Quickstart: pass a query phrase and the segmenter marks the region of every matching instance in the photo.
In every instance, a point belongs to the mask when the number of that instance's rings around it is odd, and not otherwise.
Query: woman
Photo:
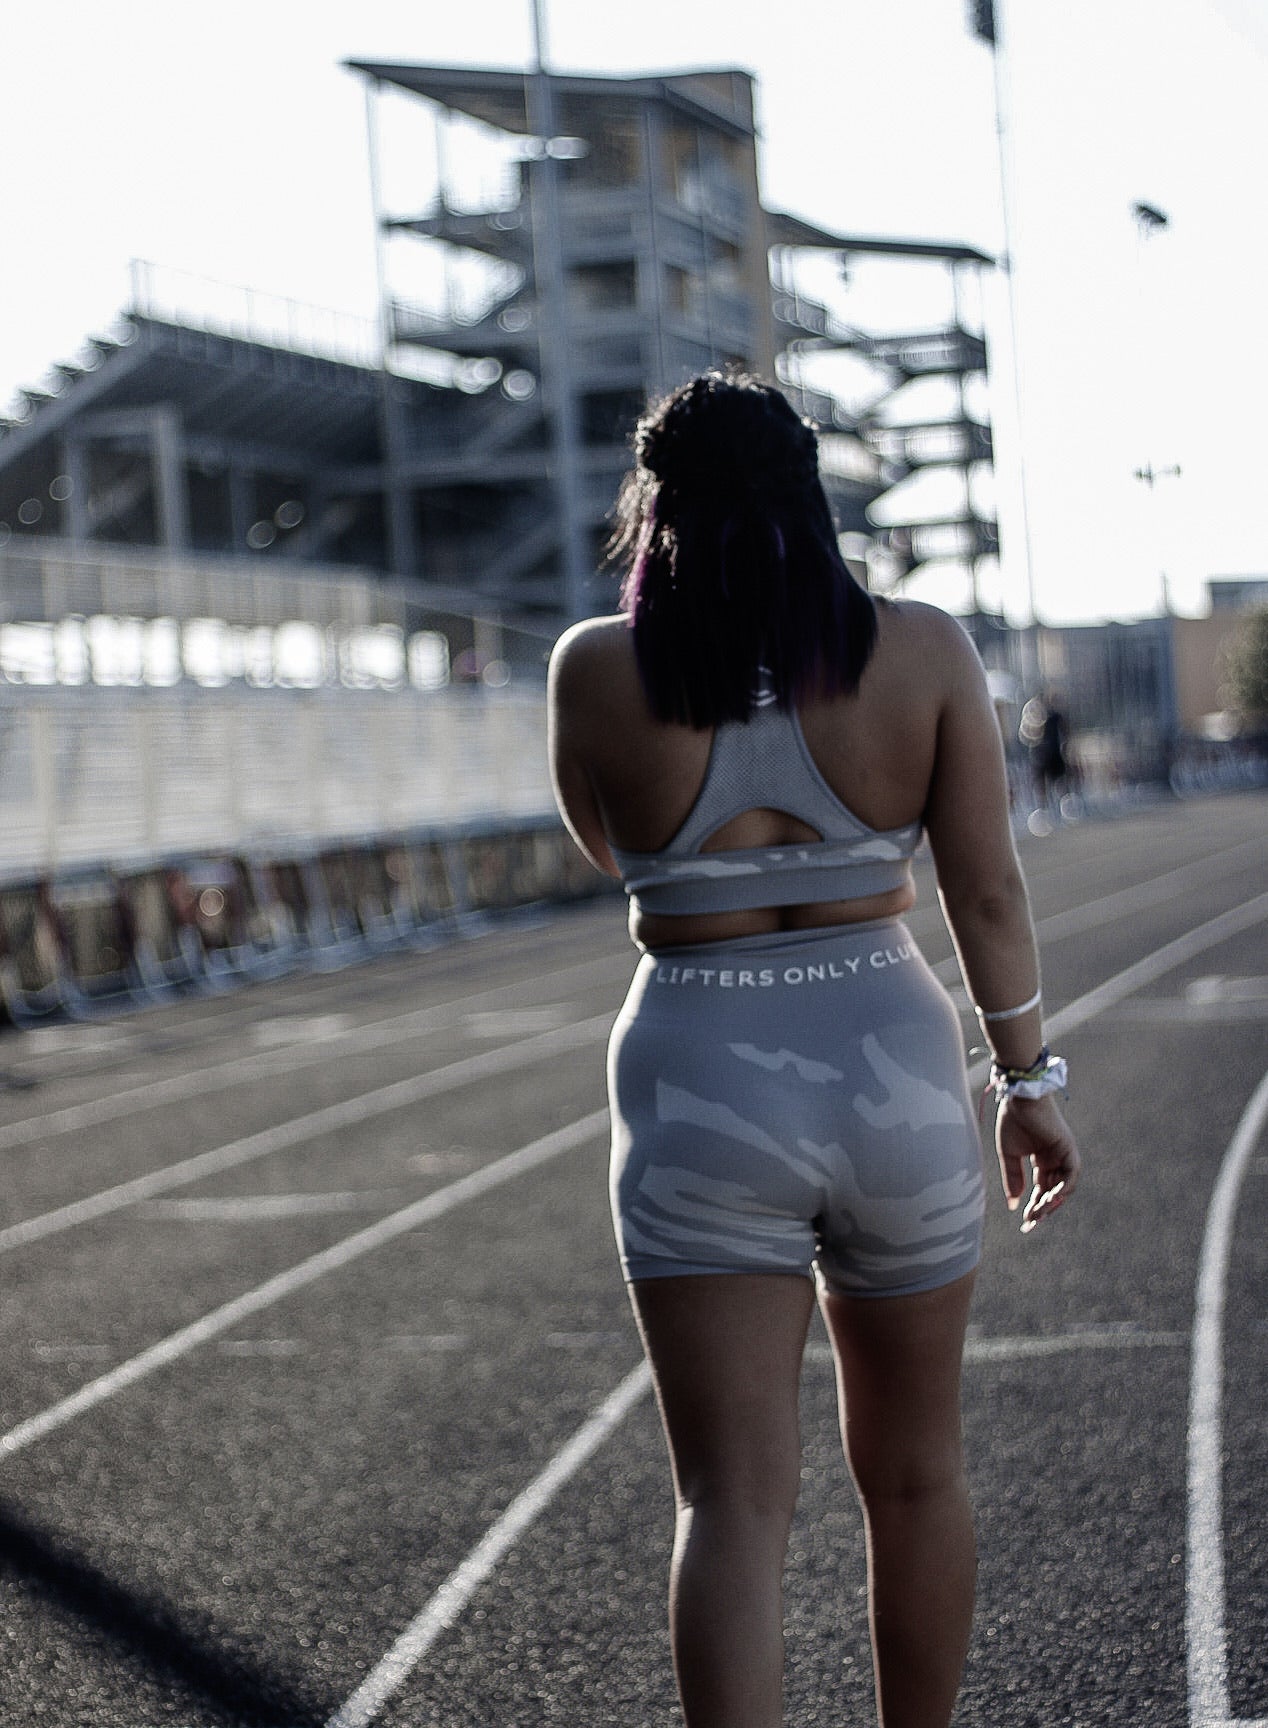
[[[576,841],[599,868],[624,879],[640,963],[611,1040],[612,1203],[617,1236],[668,1439],[678,1508],[669,1602],[675,1666],[687,1728],[773,1728],[782,1721],[782,1567],[799,1477],[798,1376],[816,1292],[835,1354],[843,1442],[865,1516],[875,1680],[882,1728],[931,1728],[949,1722],[967,1645],[976,1561],[960,1441],[959,1368],[983,1217],[980,1147],[956,1013],[900,921],[915,901],[909,861],[923,829],[930,841],[947,919],[995,1061],[996,1137],[1005,1195],[1015,1209],[1033,1172],[1022,1230],[1046,1220],[1072,1192],[1080,1159],[1054,1099],[1065,1065],[1042,1048],[1037,958],[1027,899],[1012,844],[1000,733],[977,654],[955,621],[927,605],[874,601],[845,570],[818,475],[816,436],[773,387],[709,373],[675,391],[639,424],[636,467],[621,493],[617,547],[628,563],[620,616],[582,622],[559,640],[550,671],[551,754],[558,801]]]

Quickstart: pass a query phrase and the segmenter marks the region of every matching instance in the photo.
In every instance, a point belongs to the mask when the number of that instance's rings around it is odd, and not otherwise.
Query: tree
[[[1250,613],[1226,645],[1223,654],[1223,693],[1229,707],[1246,721],[1261,726],[1268,722],[1268,607],[1261,607]]]

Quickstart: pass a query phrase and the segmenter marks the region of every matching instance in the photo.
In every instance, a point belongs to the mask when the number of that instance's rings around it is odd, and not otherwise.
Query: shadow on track
[[[11,1504],[0,1501],[0,1582],[26,1588],[56,1610],[96,1633],[124,1664],[142,1664],[157,1683],[177,1689],[235,1728],[315,1728],[326,1720],[333,1705],[301,1696],[290,1682],[214,1645],[180,1623],[177,1611],[161,1599],[130,1590],[27,1521]]]

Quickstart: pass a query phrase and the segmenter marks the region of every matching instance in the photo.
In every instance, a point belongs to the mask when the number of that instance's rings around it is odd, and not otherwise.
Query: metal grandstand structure
[[[28,392],[0,428],[0,610],[12,621],[21,591],[16,554],[57,550],[61,562],[135,548],[144,594],[143,549],[163,554],[171,590],[206,588],[212,564],[225,591],[271,575],[338,580],[341,593],[393,581],[400,605],[496,620],[548,636],[579,611],[607,609],[613,589],[595,575],[636,412],[647,397],[710,365],[738,365],[777,377],[823,430],[824,474],[840,530],[891,587],[926,558],[957,559],[971,572],[998,547],[995,522],[974,506],[970,475],[991,458],[991,427],[967,411],[965,385],[986,369],[986,340],[959,315],[960,285],[992,262],[969,245],[835,233],[761,203],[751,77],[731,68],[631,79],[364,61],[352,66],[366,81],[383,293],[378,325],[137,265],[130,306],[117,326]],[[857,329],[801,281],[803,260],[878,255],[945,265],[956,285],[957,314],[946,327],[881,335]],[[416,105],[443,138],[451,128],[479,126],[502,156],[495,194],[463,195],[438,148],[432,184],[419,186],[413,203],[385,202],[376,109],[385,96]],[[902,482],[937,467],[960,475],[963,506],[934,519],[906,520]],[[807,359],[850,353],[875,381],[862,407],[813,384]],[[959,407],[934,422],[905,422],[892,408],[909,381],[936,376],[951,381]],[[420,249],[446,260],[443,291],[429,302],[400,284],[399,260]]]

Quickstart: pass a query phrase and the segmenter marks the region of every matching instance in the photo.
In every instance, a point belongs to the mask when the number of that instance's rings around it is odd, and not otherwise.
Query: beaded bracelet
[[[1066,1090],[1068,1081],[1068,1066],[1065,1058],[1052,1055],[1046,1043],[1033,1064],[1028,1067],[1011,1067],[992,1060],[987,1090],[994,1090],[997,1101],[1002,1103],[1007,1097],[1037,1098],[1050,1093]]]

